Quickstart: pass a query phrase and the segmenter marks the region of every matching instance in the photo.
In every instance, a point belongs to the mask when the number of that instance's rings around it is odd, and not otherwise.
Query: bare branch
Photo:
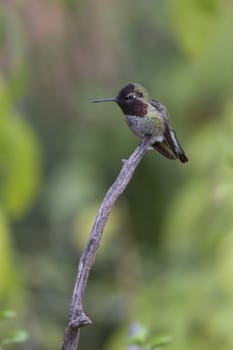
[[[98,213],[87,243],[82,253],[79,263],[77,275],[73,292],[70,308],[69,321],[64,333],[61,350],[77,350],[80,328],[91,323],[91,321],[83,310],[83,298],[89,275],[90,270],[94,262],[97,250],[100,244],[104,228],[110,213],[116,201],[123,192],[131,179],[137,166],[145,154],[150,148],[150,137],[145,137],[132,154],[128,160],[124,160],[122,168],[117,178],[106,194],[99,209]]]

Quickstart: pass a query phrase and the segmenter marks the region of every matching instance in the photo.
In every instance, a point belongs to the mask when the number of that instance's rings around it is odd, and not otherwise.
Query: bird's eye
[[[134,94],[130,94],[126,96],[126,100],[129,101],[131,101],[135,99],[135,95]]]

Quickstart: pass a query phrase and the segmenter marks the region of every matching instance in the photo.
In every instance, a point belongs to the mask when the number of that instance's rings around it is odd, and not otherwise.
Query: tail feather
[[[164,135],[167,142],[172,151],[178,159],[180,159],[181,162],[184,163],[188,161],[188,158],[179,143],[174,130],[171,130],[167,124]]]

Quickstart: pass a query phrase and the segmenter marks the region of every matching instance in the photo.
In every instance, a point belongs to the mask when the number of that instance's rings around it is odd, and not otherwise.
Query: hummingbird
[[[138,137],[142,139],[146,136],[150,136],[150,143],[153,149],[157,150],[162,155],[171,160],[178,159],[183,163],[187,162],[188,158],[181,147],[177,138],[175,132],[171,126],[166,108],[159,100],[151,98],[150,97],[147,91],[141,84],[135,83],[129,83],[120,90],[116,98],[107,98],[93,101],[94,103],[101,102],[107,102],[112,101],[117,103],[121,109],[125,117],[125,120],[130,130]]]

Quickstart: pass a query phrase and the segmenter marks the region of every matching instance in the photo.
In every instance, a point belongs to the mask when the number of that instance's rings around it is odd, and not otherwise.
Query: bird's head
[[[125,115],[131,115],[142,116],[146,115],[147,111],[147,108],[149,100],[150,100],[149,95],[145,88],[141,85],[137,83],[129,83],[119,91],[117,97],[98,100],[92,101],[95,102],[104,102],[113,101],[117,103],[120,107]]]

